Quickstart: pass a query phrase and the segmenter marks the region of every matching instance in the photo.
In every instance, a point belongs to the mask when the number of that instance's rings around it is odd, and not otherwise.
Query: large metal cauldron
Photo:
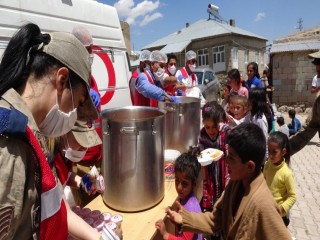
[[[152,207],[161,201],[164,196],[164,178],[163,174],[164,144],[164,112],[156,108],[146,107],[126,107],[122,108],[112,109],[102,111],[103,143],[103,154],[102,169],[106,187],[103,197],[104,202],[112,208],[120,211],[131,212],[144,210]]]
[[[201,102],[199,98],[189,97],[179,97],[181,101],[180,103],[159,102],[159,108],[166,111],[165,122],[165,149],[176,149],[182,153],[188,151],[190,146],[197,145],[198,138],[200,131],[200,112]]]

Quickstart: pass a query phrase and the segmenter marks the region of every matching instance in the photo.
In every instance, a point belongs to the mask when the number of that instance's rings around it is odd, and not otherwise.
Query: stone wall
[[[291,52],[277,53],[272,55],[272,73],[273,85],[275,90],[273,94],[273,102],[281,105],[285,104],[289,105],[301,103],[305,104],[308,106],[312,105],[315,98],[315,96],[311,94],[311,87],[312,79],[316,74],[315,70],[315,66],[311,63],[312,59],[307,56],[312,52],[308,51],[301,51],[299,52]]]

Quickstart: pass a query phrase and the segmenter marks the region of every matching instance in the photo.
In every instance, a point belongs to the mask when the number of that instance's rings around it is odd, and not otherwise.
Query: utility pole
[[[303,19],[301,18],[299,18],[298,22],[297,20],[298,25],[297,30],[298,28],[301,32],[303,29],[303,25],[302,27]]]

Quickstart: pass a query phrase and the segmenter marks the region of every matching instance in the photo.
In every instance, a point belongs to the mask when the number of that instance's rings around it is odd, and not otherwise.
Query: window
[[[214,64],[219,63],[224,63],[225,61],[225,50],[224,46],[219,46],[217,47],[213,47],[213,62]]]
[[[232,52],[233,61],[236,61],[237,63],[238,59],[238,48],[237,47],[233,47]]]
[[[198,50],[198,66],[203,66],[203,65],[207,66],[209,64],[208,53],[208,49],[201,49],[203,50]]]
[[[245,63],[246,65],[249,61],[249,50],[245,50],[244,55],[245,53],[244,57]]]

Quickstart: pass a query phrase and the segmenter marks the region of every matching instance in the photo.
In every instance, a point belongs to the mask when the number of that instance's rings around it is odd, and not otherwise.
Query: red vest
[[[186,69],[184,68],[186,67],[184,67],[180,69],[180,71],[183,77],[185,78],[189,78],[189,75]],[[195,86],[196,82],[196,75],[195,73],[191,73],[192,82],[192,86]]]
[[[71,173],[72,166],[72,162],[68,160],[66,162],[66,159],[62,156],[61,152],[57,151],[54,157],[54,165],[55,165],[58,177],[62,185],[65,186],[67,181],[68,181],[69,175],[70,171]]]
[[[165,87],[163,87],[163,90],[166,91],[167,94],[171,96],[175,96],[175,86],[172,84],[170,84]],[[168,70],[167,68],[165,71],[165,73],[166,73],[170,76],[175,76],[171,74]]]
[[[25,134],[27,140],[33,150],[34,159],[39,170],[39,181],[40,181],[37,185],[37,190],[41,201],[40,205],[41,217],[39,240],[63,240],[67,239],[68,235],[67,217],[67,213],[65,204],[62,198],[62,194],[56,182],[56,180],[51,170],[45,155],[37,139],[30,128],[27,126]]]
[[[130,95],[132,103],[133,104],[134,104],[134,100],[135,88],[135,84],[137,79],[139,75],[138,71],[136,69],[132,74],[132,75],[129,81],[129,85]]]
[[[158,101],[154,99],[144,97],[142,94],[141,95],[135,86],[134,101],[134,106],[145,106],[154,107],[158,107]],[[140,74],[145,74],[150,84],[154,85],[154,83],[153,79],[148,71],[146,71]],[[136,85],[139,80],[139,77],[136,82]]]

